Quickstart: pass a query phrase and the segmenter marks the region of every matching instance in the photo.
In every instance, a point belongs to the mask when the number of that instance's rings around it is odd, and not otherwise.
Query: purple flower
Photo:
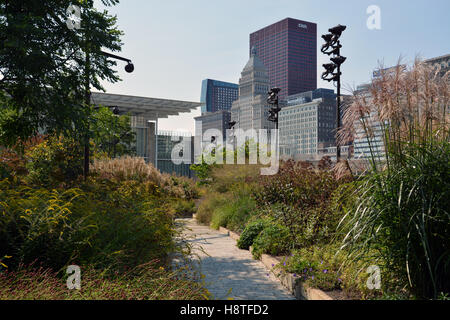
[[[325,269],[324,268],[323,273],[327,273],[328,271],[329,270]]]
[[[310,268],[309,271],[312,272],[312,270],[314,269]]]
[[[337,279],[339,280],[337,281],[342,282],[342,279],[340,278]]]
[[[314,276],[312,276],[311,279],[314,280]]]
[[[272,267],[274,267],[274,264],[272,264]]]
[[[293,277],[297,277],[297,273],[296,275],[294,272]]]

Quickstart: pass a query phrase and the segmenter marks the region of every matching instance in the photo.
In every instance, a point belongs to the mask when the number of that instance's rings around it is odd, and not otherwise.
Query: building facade
[[[281,100],[290,95],[317,89],[317,24],[291,18],[287,18],[250,34],[250,48],[255,47],[261,60],[266,67],[268,72],[271,87],[278,87],[282,89],[279,96]]]
[[[287,97],[287,105],[279,112],[280,146],[280,154],[282,158],[292,158],[298,160],[315,160],[323,151],[336,146],[335,136],[336,130],[336,96],[333,90],[329,89],[318,89],[315,90]]]
[[[203,136],[206,131],[212,129],[217,129],[222,133],[222,137],[225,142],[226,136],[226,131],[229,127],[229,123],[231,120],[231,112],[223,110],[214,112],[208,113],[195,118],[195,126],[196,136]]]
[[[246,130],[251,129],[271,129],[275,127],[273,122],[268,121],[268,111],[270,107],[267,102],[267,95],[269,88],[269,78],[266,67],[258,57],[256,48],[252,48],[252,50],[250,58],[243,70],[239,82],[239,99],[233,103],[231,111],[231,120],[236,122],[235,128]]]
[[[440,68],[440,76],[442,76],[443,77],[446,73],[450,71],[450,54],[446,55],[433,58],[432,58],[425,60],[425,62],[435,67],[436,68]],[[449,80],[450,76],[450,75],[447,75],[447,80]]]
[[[209,79],[202,80],[201,99],[201,113],[204,114],[208,112],[214,112],[222,110],[229,111],[231,108],[232,104],[238,97],[238,84]]]
[[[356,121],[354,124],[354,158],[364,160],[372,159],[377,161],[381,161],[385,159],[385,154],[382,128],[380,122],[376,118],[376,113],[375,111],[363,119],[373,130],[371,136],[367,136],[361,121]],[[369,90],[370,88],[370,84],[362,84],[357,87],[355,94],[363,96],[370,102],[372,98]]]
[[[157,167],[160,172],[164,173],[173,174],[179,176],[185,176],[190,178],[194,177],[194,172],[189,168],[194,162],[194,142],[193,138],[190,134],[178,132],[166,131],[158,131],[157,138]],[[180,163],[176,163],[177,159]]]

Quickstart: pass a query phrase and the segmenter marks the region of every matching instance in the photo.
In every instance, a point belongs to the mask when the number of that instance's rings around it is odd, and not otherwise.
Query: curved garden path
[[[240,250],[236,245],[236,241],[231,238],[227,235],[203,225],[198,225],[194,219],[180,219],[179,221],[185,225],[184,236],[184,240],[193,245],[193,259],[198,266],[204,279],[206,288],[210,291],[214,299],[224,299],[231,298],[235,300],[292,300],[296,299],[278,282],[273,274],[269,273],[262,263],[258,260],[254,260],[250,252],[246,250]]]

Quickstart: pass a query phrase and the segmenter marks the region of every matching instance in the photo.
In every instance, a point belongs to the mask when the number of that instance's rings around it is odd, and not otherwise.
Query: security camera
[[[342,64],[346,61],[346,57],[340,56],[336,56],[338,57],[331,58],[330,60],[337,65],[341,65]]]
[[[340,37],[343,31],[346,30],[346,26],[342,25],[338,24],[340,25],[338,25],[334,27],[329,29],[328,31],[332,33],[334,35],[338,37]]]
[[[322,35],[322,37],[326,42],[330,42],[332,40],[333,36],[333,34],[324,34],[326,35]]]
[[[330,63],[326,64],[323,64],[323,66],[326,70],[329,73],[335,72],[334,71],[336,68],[336,64]]]

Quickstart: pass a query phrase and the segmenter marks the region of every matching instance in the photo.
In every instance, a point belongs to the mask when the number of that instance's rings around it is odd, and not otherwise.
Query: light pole
[[[85,68],[85,103],[88,110],[88,114],[87,116],[89,120],[90,111],[89,110],[91,102],[90,79],[90,57],[89,44],[86,40],[86,46],[85,50],[86,55]],[[87,178],[89,174],[90,156],[90,148],[89,144],[90,140],[90,134],[89,121],[87,121],[85,130],[84,153],[84,179],[88,179]],[[126,58],[121,57],[113,54],[100,51],[100,54],[115,59],[125,61],[128,63],[125,67],[125,71],[128,73],[132,73],[134,70],[134,66],[131,60]]]
[[[278,114],[281,109],[280,107],[279,109],[279,100],[278,95],[281,90],[281,89],[276,87],[271,89],[268,93],[268,97],[267,102],[272,105],[273,105],[273,107],[269,109],[269,115],[268,120],[272,122],[275,122],[276,128],[277,130],[278,128]]]
[[[347,58],[340,55],[340,49],[343,47],[340,43],[339,39],[342,34],[342,32],[346,30],[346,26],[338,25],[334,27],[329,29],[329,34],[322,35],[322,37],[326,43],[321,47],[321,52],[328,55],[332,55],[334,56],[330,59],[333,63],[323,64],[325,71],[322,75],[322,79],[328,81],[328,82],[332,81],[337,82],[337,89],[336,130],[336,162],[339,162],[341,155],[340,144],[337,138],[337,134],[341,126],[341,105],[340,101],[341,81],[341,72],[340,68]],[[337,72],[333,72],[336,70],[337,68]]]
[[[279,99],[278,95],[281,90],[280,88],[275,87],[269,90],[268,94],[267,103],[273,105],[268,111],[269,111],[269,115],[268,120],[272,122],[275,122],[276,132],[276,138],[275,140],[276,154],[278,160],[278,152],[279,148],[278,141],[279,134],[278,129],[278,114],[281,109],[279,106]]]

